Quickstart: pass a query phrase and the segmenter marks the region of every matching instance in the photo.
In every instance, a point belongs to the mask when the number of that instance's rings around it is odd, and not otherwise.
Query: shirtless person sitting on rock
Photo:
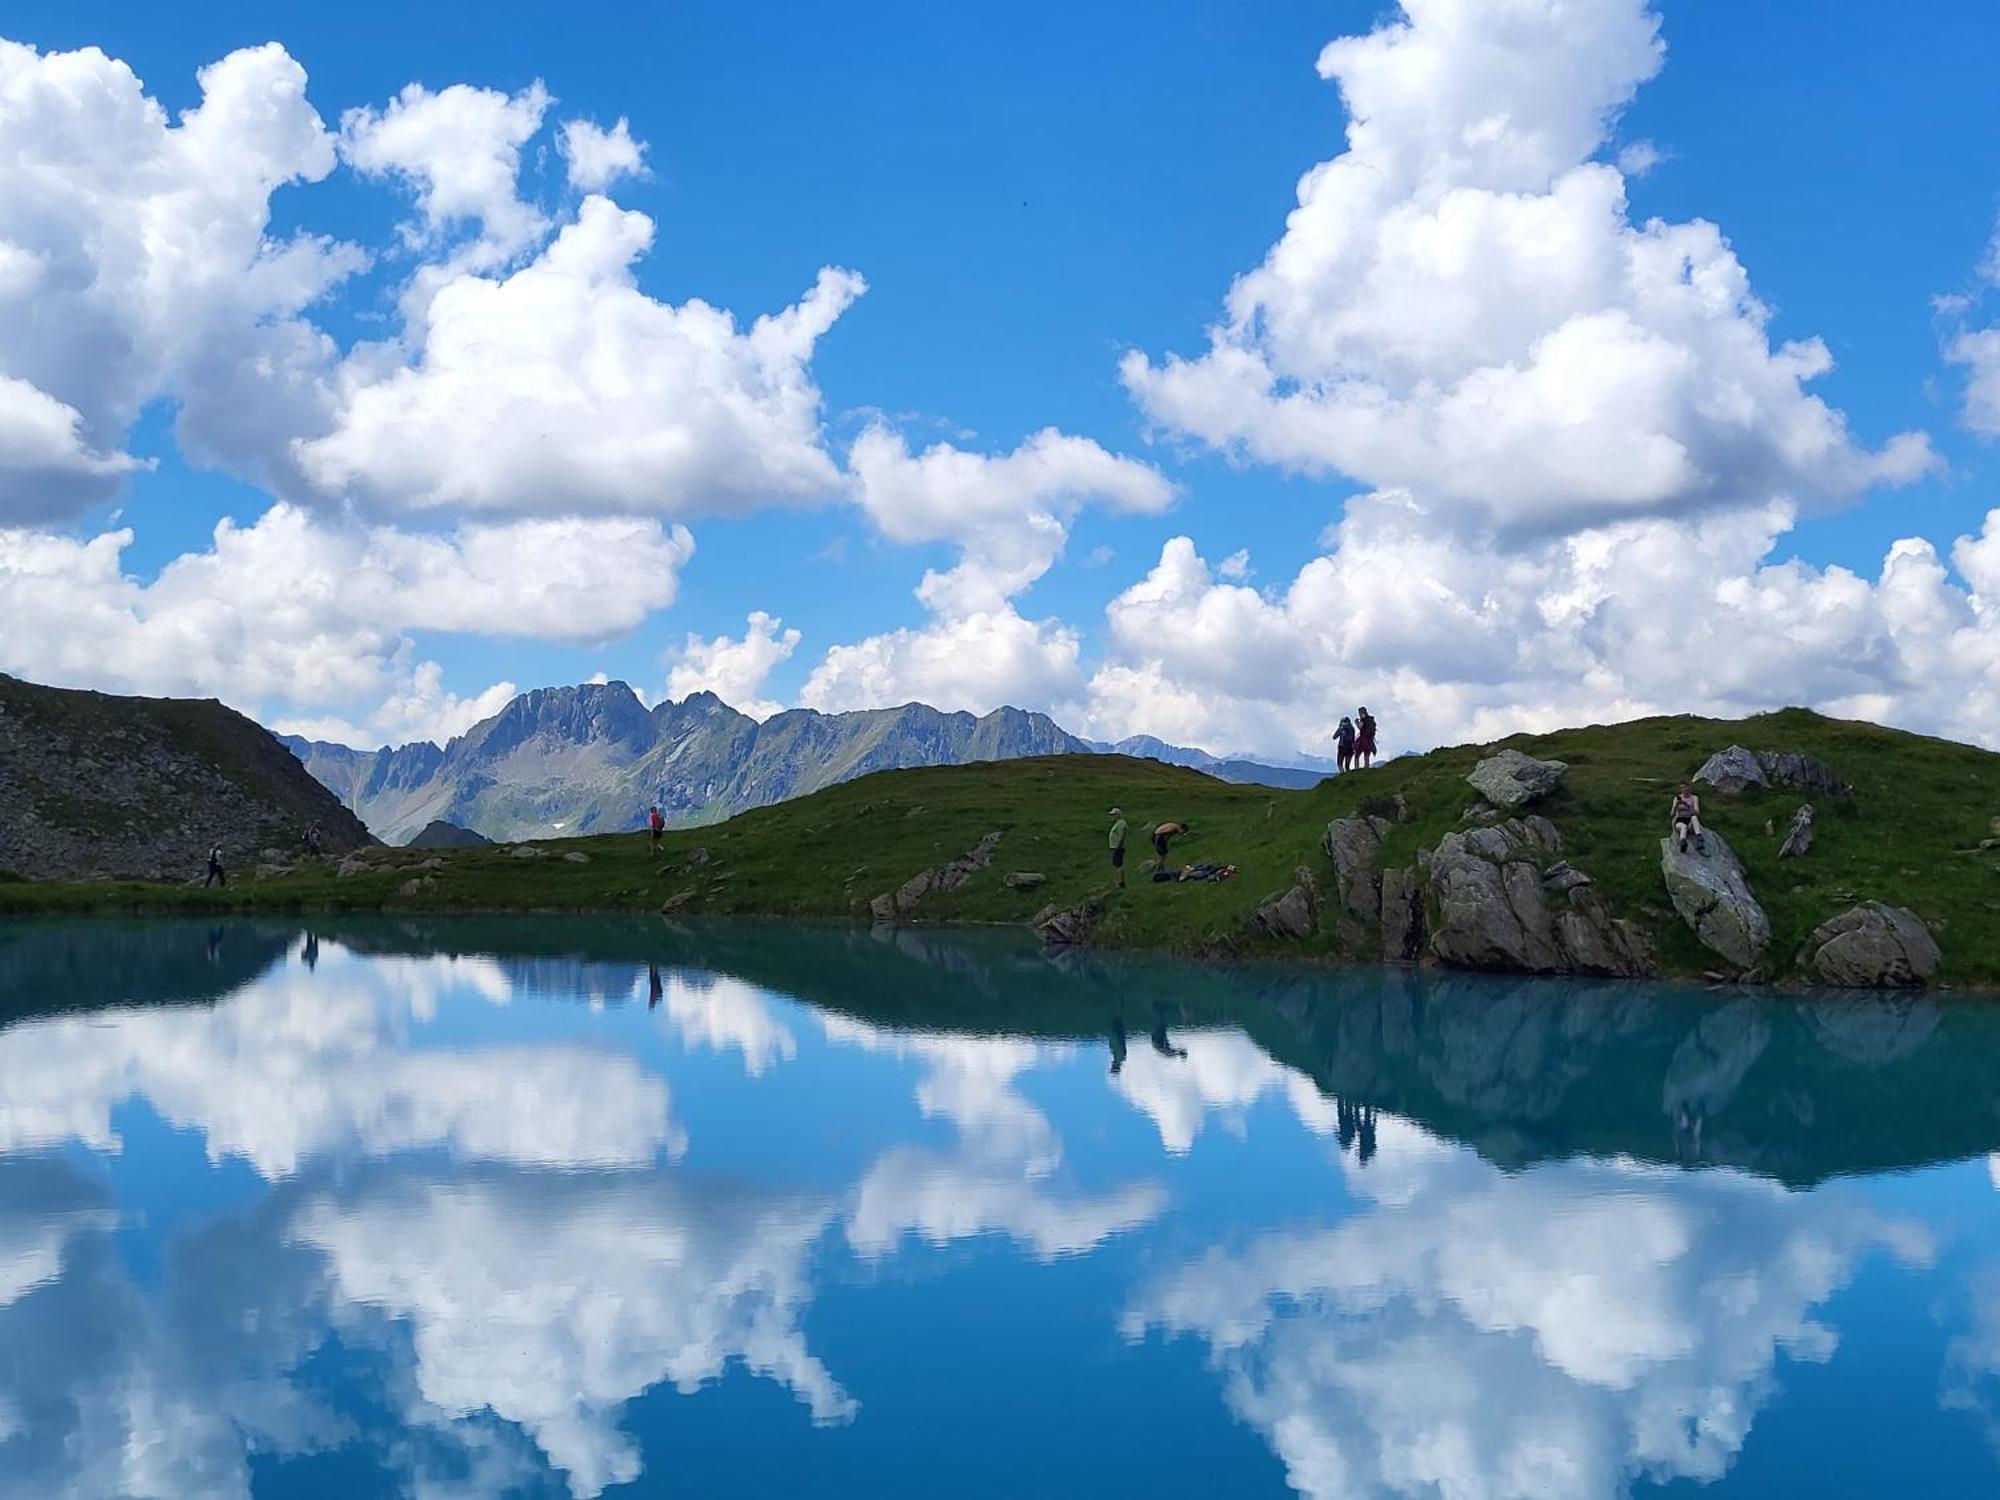
[[[1690,784],[1683,782],[1672,803],[1672,825],[1679,852],[1687,854],[1691,836],[1698,854],[1706,855],[1705,835],[1699,820],[1700,805],[1698,797],[1693,791]]]

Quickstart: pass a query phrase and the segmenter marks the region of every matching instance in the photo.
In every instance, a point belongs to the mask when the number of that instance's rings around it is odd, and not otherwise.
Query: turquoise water
[[[549,921],[0,924],[0,1494],[31,1496],[1157,1495],[1220,1496],[1988,1495],[2000,1490],[2000,1124],[2000,1006],[1395,973],[1333,973],[1045,954],[1014,937]]]

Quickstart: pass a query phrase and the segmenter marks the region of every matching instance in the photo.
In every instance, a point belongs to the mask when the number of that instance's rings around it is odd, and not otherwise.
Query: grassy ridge
[[[1462,778],[1493,746],[1461,746],[1410,757],[1296,792],[1222,783],[1194,771],[1115,756],[1065,756],[879,773],[706,828],[669,833],[657,858],[641,833],[536,843],[546,858],[516,858],[505,849],[384,851],[371,871],[340,879],[330,865],[233,885],[227,894],[139,884],[0,884],[0,909],[20,911],[651,911],[676,898],[685,912],[865,922],[869,900],[1001,832],[995,862],[959,890],[926,896],[912,918],[928,922],[1023,922],[1044,905],[1106,899],[1099,942],[1187,951],[1281,947],[1245,934],[1254,907],[1290,886],[1297,865],[1327,873],[1318,838],[1329,819],[1404,803],[1409,817],[1389,834],[1386,861],[1405,864],[1455,826],[1474,795]],[[1961,745],[1788,709],[1738,722],[1669,717],[1512,738],[1500,743],[1570,763],[1563,788],[1537,807],[1563,830],[1566,856],[1595,877],[1610,907],[1654,931],[1667,969],[1693,973],[1713,964],[1671,912],[1660,880],[1658,850],[1673,786],[1726,744],[1804,752],[1831,762],[1856,788],[1851,799],[1818,799],[1818,843],[1804,860],[1779,861],[1776,853],[1800,793],[1704,794],[1705,814],[1737,851],[1774,927],[1770,958],[1781,976],[1812,927],[1862,898],[1912,907],[1939,935],[1946,982],[2000,984],[2000,852],[1979,849],[2000,810],[2000,756]],[[1174,860],[1236,863],[1242,874],[1226,884],[1152,886],[1146,878],[1146,828],[1170,817],[1192,825]],[[1128,891],[1112,891],[1106,844],[1107,810],[1122,805],[1133,828]],[[1008,889],[1002,877],[1012,870],[1046,875],[1039,890]],[[1283,951],[1338,955],[1336,940],[1326,933]]]

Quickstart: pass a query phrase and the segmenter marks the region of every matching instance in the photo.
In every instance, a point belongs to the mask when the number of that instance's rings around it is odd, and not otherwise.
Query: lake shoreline
[[[8,896],[28,885],[69,896],[100,886],[102,882],[23,882],[0,885],[0,920],[184,920],[427,919],[625,919],[658,921],[684,930],[722,924],[790,930],[859,933],[909,932],[945,938],[956,932],[1013,933],[1042,952],[1171,959],[1207,967],[1292,968],[1318,973],[1416,973],[1627,986],[1669,984],[1715,993],[1793,998],[1817,996],[1873,997],[1887,1003],[1929,996],[1953,996],[1982,1001],[2000,998],[2000,983],[1956,980],[1899,988],[1842,987],[1815,983],[1794,975],[1755,980],[1702,970],[1662,968],[1647,974],[1603,974],[1456,965],[1430,957],[1409,961],[1391,961],[1315,949],[1278,949],[1210,941],[1186,947],[1091,936],[1074,943],[1043,943],[1028,923],[960,917],[932,920],[916,917],[885,924],[827,915],[744,910],[721,912],[664,912],[636,906],[466,905],[223,902],[186,887],[166,887],[187,893],[182,900],[85,905],[18,903]]]

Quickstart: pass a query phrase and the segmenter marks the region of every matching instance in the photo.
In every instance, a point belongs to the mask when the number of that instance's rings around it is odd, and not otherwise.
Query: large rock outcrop
[[[940,866],[922,871],[912,877],[890,897],[877,897],[871,903],[871,913],[879,920],[885,920],[883,913],[907,914],[931,893],[955,890],[967,884],[977,873],[990,865],[1003,834],[996,831],[984,835],[972,849]]]
[[[1440,961],[1460,967],[1542,973],[1634,975],[1650,972],[1650,955],[1643,933],[1633,924],[1611,918],[1591,882],[1545,885],[1545,866],[1562,845],[1559,833],[1545,818],[1530,817],[1445,835],[1431,855],[1429,873],[1438,913],[1429,946]]]
[[[1321,840],[1322,849],[1333,864],[1336,898],[1349,921],[1347,935],[1351,940],[1355,933],[1353,923],[1371,924],[1379,920],[1381,905],[1380,883],[1381,873],[1380,861],[1382,840],[1391,825],[1381,817],[1357,817],[1334,820],[1327,825]]]
[[[1303,941],[1311,938],[1316,931],[1319,906],[1317,884],[1310,870],[1302,866],[1295,870],[1294,884],[1283,894],[1269,898],[1258,907],[1254,915],[1255,925],[1268,935],[1286,940]]]
[[[1380,881],[1382,958],[1389,963],[1413,963],[1422,955],[1424,943],[1425,901],[1418,870],[1413,867],[1397,867],[1383,870]]]
[[[1694,781],[1727,793],[1739,792],[1752,785],[1769,788],[1794,788],[1842,798],[1852,794],[1852,787],[1828,763],[1805,754],[1777,751],[1752,751],[1737,744],[1713,754],[1695,774]]]
[[[1676,911],[1704,945],[1741,971],[1755,967],[1771,936],[1768,918],[1752,892],[1736,855],[1721,835],[1710,829],[1701,845],[1693,845],[1683,854],[1672,836],[1661,840],[1661,867],[1667,891]]]
[[[1510,748],[1502,750],[1481,760],[1465,778],[1491,806],[1505,813],[1511,813],[1553,792],[1559,785],[1567,769],[1566,763],[1553,760],[1541,760]]]
[[[1806,941],[1800,956],[1801,967],[1820,982],[1836,986],[1878,988],[1911,988],[1925,984],[1941,962],[1941,952],[1921,919],[1907,909],[1870,901],[1851,908],[1816,928]]]

